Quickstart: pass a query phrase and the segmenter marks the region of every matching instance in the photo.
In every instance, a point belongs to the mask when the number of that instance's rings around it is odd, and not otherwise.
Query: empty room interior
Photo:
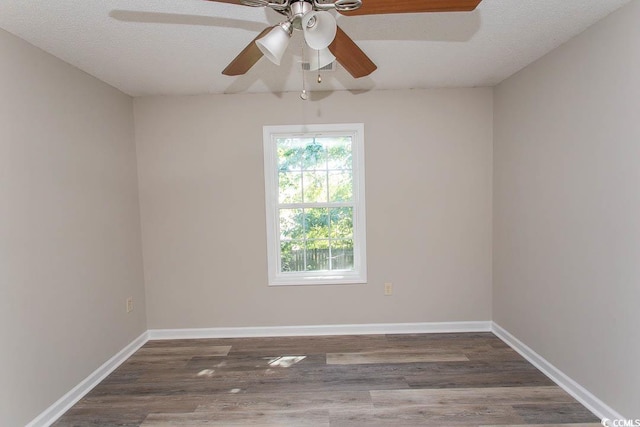
[[[194,426],[198,425],[313,426],[640,426],[640,0],[388,0],[334,1],[148,0],[0,1],[0,393],[0,426]]]

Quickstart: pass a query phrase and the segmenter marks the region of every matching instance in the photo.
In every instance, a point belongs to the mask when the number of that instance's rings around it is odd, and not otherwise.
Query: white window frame
[[[287,285],[307,285],[352,284],[366,283],[366,235],[365,190],[364,139],[364,125],[360,123],[348,124],[294,125],[272,126],[263,126],[266,219],[267,223],[268,284],[272,286]],[[280,245],[278,166],[276,139],[284,136],[309,137],[332,136],[350,136],[352,142],[353,206],[354,269],[350,271],[281,272]]]

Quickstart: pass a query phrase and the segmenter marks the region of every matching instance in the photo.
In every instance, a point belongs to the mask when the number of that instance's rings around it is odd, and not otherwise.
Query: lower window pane
[[[281,272],[290,272],[305,271],[304,245],[304,241],[283,241],[281,244]]]
[[[306,261],[306,271],[314,271],[329,270],[329,263],[330,253],[328,240],[307,240]]]
[[[353,236],[353,208],[349,207],[344,207],[340,208],[330,208],[330,231],[332,239],[351,239]]]
[[[332,240],[331,263],[331,270],[354,270],[353,240]]]
[[[304,238],[303,219],[303,209],[280,209],[279,212],[280,240],[292,240]]]
[[[304,227],[307,240],[325,239],[329,239],[329,210],[326,208],[310,208],[304,210]]]

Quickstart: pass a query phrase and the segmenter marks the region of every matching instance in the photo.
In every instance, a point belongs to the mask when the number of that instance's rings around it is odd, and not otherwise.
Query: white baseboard
[[[144,332],[119,352],[92,373],[67,393],[28,424],[26,427],[45,427],[51,425],[76,403],[119,366],[148,341],[148,333]]]
[[[517,352],[568,393],[588,409],[595,415],[601,419],[607,418],[613,420],[621,420],[625,418],[612,408],[607,405],[590,392],[545,359],[506,330],[494,322],[492,322],[492,332],[503,341]]]
[[[152,329],[148,331],[149,340],[188,339],[217,338],[262,337],[303,336],[340,335],[402,334],[413,333],[441,333],[464,332],[491,332],[491,321],[471,321],[467,322],[416,323],[372,324],[334,325],[292,326],[258,327],[236,327],[214,328],[184,329]]]

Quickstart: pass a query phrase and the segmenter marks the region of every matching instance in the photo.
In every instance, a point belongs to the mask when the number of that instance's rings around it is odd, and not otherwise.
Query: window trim
[[[366,251],[366,222],[364,146],[364,125],[360,123],[347,123],[343,124],[293,125],[263,126],[264,167],[265,183],[265,199],[267,234],[268,286],[295,285],[362,284],[367,282]],[[279,219],[278,210],[279,206],[278,163],[277,152],[275,144],[276,138],[284,136],[309,136],[309,133],[316,137],[335,134],[343,136],[348,135],[352,137],[353,204],[354,212],[353,224],[354,256],[354,271],[334,271],[288,272],[284,273],[280,271],[280,256]]]

